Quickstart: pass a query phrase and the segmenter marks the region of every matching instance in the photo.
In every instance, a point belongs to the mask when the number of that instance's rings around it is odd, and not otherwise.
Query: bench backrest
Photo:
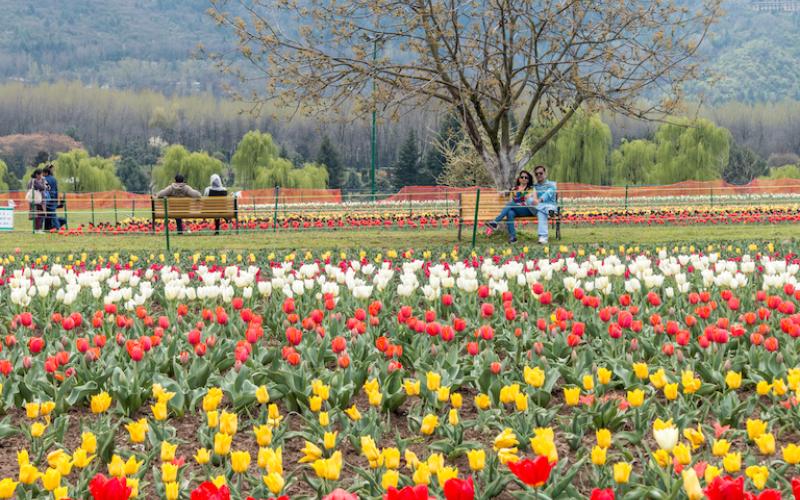
[[[508,194],[502,194],[497,191],[491,190],[481,190],[480,197],[480,202],[478,210],[478,221],[485,221],[494,219],[511,199]],[[462,220],[473,220],[475,213],[475,207],[477,196],[477,192],[465,192],[460,195],[460,200],[459,215]],[[556,193],[556,205],[558,202],[558,196]]]
[[[166,200],[169,218],[179,218],[183,219],[202,218],[231,218],[236,217],[237,205],[236,198],[233,196],[220,197],[206,197],[198,198],[176,197],[161,199],[153,199],[153,216],[156,218],[164,218],[164,200]]]

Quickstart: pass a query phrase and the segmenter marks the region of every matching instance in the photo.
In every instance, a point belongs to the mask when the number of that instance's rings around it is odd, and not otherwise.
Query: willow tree
[[[656,150],[656,146],[653,142],[643,139],[628,141],[623,139],[621,145],[611,154],[611,161],[614,183],[619,184],[632,184],[637,185],[645,183],[653,170],[655,164]]]
[[[699,69],[693,59],[713,20],[721,14],[720,0],[701,0],[690,9],[671,0],[628,1],[616,0],[344,0],[211,0],[210,15],[236,35],[237,54],[253,64],[243,64],[241,78],[264,79],[262,90],[243,97],[262,103],[270,99],[310,114],[345,111],[365,114],[379,109],[396,114],[409,106],[427,106],[440,102],[458,115],[462,128],[498,186],[511,184],[517,169],[550,140],[580,106],[589,105],[638,117],[672,112],[678,104],[683,82],[696,77]],[[552,126],[524,155],[519,149],[531,124],[544,119]],[[217,54],[216,60],[227,69],[238,67],[227,56]]]
[[[97,156],[92,158],[84,149],[74,149],[68,152],[59,153],[55,161],[56,168],[55,173],[59,182],[60,192],[88,192],[103,191],[122,188],[122,184],[116,174],[116,164],[114,160]]]
[[[655,135],[656,148],[656,164],[652,170],[651,181],[658,183],[672,183],[687,180],[710,180],[720,178],[724,167],[729,163],[730,132],[706,119],[693,120],[681,119],[660,126]]]

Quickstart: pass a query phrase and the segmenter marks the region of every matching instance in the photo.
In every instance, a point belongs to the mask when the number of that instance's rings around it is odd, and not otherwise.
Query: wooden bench
[[[155,231],[155,223],[157,219],[165,220],[172,219],[222,219],[233,220],[237,221],[236,228],[238,232],[238,202],[236,196],[200,197],[199,198],[179,197],[151,198],[152,224],[152,230]]]
[[[463,193],[459,194],[459,216],[458,239],[460,242],[462,233],[462,227],[466,221],[471,221],[475,224],[479,224],[485,222],[495,219],[510,200],[509,195],[500,193],[496,191],[481,191],[478,206],[477,221],[475,215],[475,209],[478,196],[477,192]],[[556,208],[549,211],[548,216],[548,220],[555,229],[556,240],[561,240],[561,207],[558,203],[558,195],[556,192]],[[537,219],[536,213],[525,216],[516,216],[515,219]]]

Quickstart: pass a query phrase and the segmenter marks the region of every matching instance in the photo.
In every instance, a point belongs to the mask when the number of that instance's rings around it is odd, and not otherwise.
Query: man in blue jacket
[[[44,226],[45,230],[53,229],[58,230],[61,228],[61,222],[57,215],[58,202],[58,183],[53,171],[56,165],[52,164],[48,164],[43,170],[45,180],[49,187],[45,204],[46,213]]]

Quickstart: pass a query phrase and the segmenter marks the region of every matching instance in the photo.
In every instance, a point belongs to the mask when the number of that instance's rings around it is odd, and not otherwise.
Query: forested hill
[[[0,80],[21,80],[34,83],[61,80],[80,80],[86,83],[125,89],[151,89],[171,95],[221,90],[220,76],[210,63],[193,57],[199,43],[211,49],[224,47],[227,34],[205,13],[211,4],[206,0],[42,0],[33,1],[0,0],[3,22],[0,28]]]
[[[208,0],[44,0],[35,1],[0,0],[0,10],[3,14],[3,25],[0,29],[0,81],[19,80],[34,83],[62,80],[77,80],[96,85],[127,89],[147,88],[169,94],[187,94],[207,91],[220,92],[222,79],[209,62],[192,58],[199,42],[212,49],[233,45],[229,35],[215,25],[206,12],[210,5]],[[800,25],[800,12],[753,10],[756,0],[725,0],[726,14],[713,28],[714,33],[703,47],[707,63],[720,80],[712,88],[706,81],[692,87],[689,93],[705,92],[707,101],[717,105],[726,101],[773,102],[788,98],[800,100]],[[690,5],[701,0],[681,0]]]

